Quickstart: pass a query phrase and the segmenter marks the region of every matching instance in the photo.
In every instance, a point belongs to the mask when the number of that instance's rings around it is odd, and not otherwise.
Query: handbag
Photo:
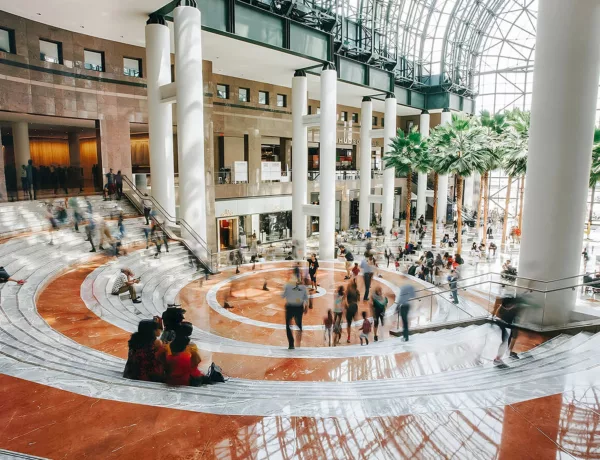
[[[224,383],[226,380],[222,373],[222,371],[220,367],[213,362],[210,366],[208,370],[207,377],[208,383],[212,384],[213,383]]]

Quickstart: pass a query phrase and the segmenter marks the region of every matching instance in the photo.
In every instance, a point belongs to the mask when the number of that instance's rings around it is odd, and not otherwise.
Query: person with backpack
[[[508,349],[509,356],[514,359],[519,359],[519,356],[513,351],[516,341],[518,333],[518,329],[513,325],[523,305],[522,298],[518,296],[514,297],[507,296],[503,298],[494,313],[496,319],[495,323],[501,330],[501,337],[502,341],[500,345],[494,361],[495,365],[503,365],[501,359]],[[506,331],[510,328],[510,334]]]

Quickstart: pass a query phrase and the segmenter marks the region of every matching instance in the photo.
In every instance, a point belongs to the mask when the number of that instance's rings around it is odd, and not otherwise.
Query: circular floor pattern
[[[259,272],[248,272],[235,275],[222,281],[214,286],[207,292],[206,297],[208,305],[215,311],[229,319],[234,320],[247,325],[272,329],[285,330],[286,328],[285,324],[279,323],[272,323],[253,319],[234,313],[228,309],[224,308],[217,300],[217,295],[218,291],[234,281],[247,277],[255,275],[262,275],[269,272],[289,271],[289,268],[276,267],[278,268],[264,268]],[[379,278],[373,277],[373,282],[377,282],[386,286],[394,292],[397,292],[398,286],[383,278]],[[324,325],[304,325],[302,330],[324,330]],[[395,305],[388,306],[386,313],[386,317],[390,317],[396,314]],[[346,270],[321,267],[320,270],[324,271],[344,273]],[[352,322],[352,326],[358,326],[362,324],[362,320]],[[325,289],[320,288],[323,292],[321,296],[326,294]],[[345,321],[342,327],[346,327]],[[297,329],[295,325],[291,329]]]

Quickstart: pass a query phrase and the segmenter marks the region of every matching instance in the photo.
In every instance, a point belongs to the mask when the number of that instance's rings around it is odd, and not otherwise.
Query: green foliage
[[[466,178],[475,171],[483,172],[489,170],[491,162],[489,157],[493,156],[490,149],[489,128],[485,128],[478,123],[468,118],[463,118],[453,115],[450,123],[436,127],[432,132],[429,141],[431,156],[430,160],[434,170],[442,174],[455,174]]]
[[[383,156],[385,168],[395,168],[397,173],[406,175],[413,171],[426,172],[430,169],[429,163],[428,146],[427,141],[423,139],[420,132],[418,132],[417,128],[413,128],[406,136],[400,128],[397,132],[397,136],[392,139],[390,145],[390,151]]]
[[[589,184],[590,188],[594,187],[600,179],[600,129],[595,129],[594,136],[594,145],[592,151],[592,162],[591,166]]]
[[[502,167],[510,177],[517,177],[524,176],[526,172],[528,151],[530,119],[530,112],[525,112],[518,109],[514,109],[511,111],[506,112],[509,128],[505,131],[504,140],[506,147],[506,154],[504,157]]]

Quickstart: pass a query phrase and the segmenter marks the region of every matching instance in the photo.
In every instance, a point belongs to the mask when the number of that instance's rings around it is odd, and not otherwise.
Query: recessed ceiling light
[[[41,13],[38,12],[37,15],[41,16]]]
[[[79,26],[83,29],[84,29],[84,26],[83,25]]]

